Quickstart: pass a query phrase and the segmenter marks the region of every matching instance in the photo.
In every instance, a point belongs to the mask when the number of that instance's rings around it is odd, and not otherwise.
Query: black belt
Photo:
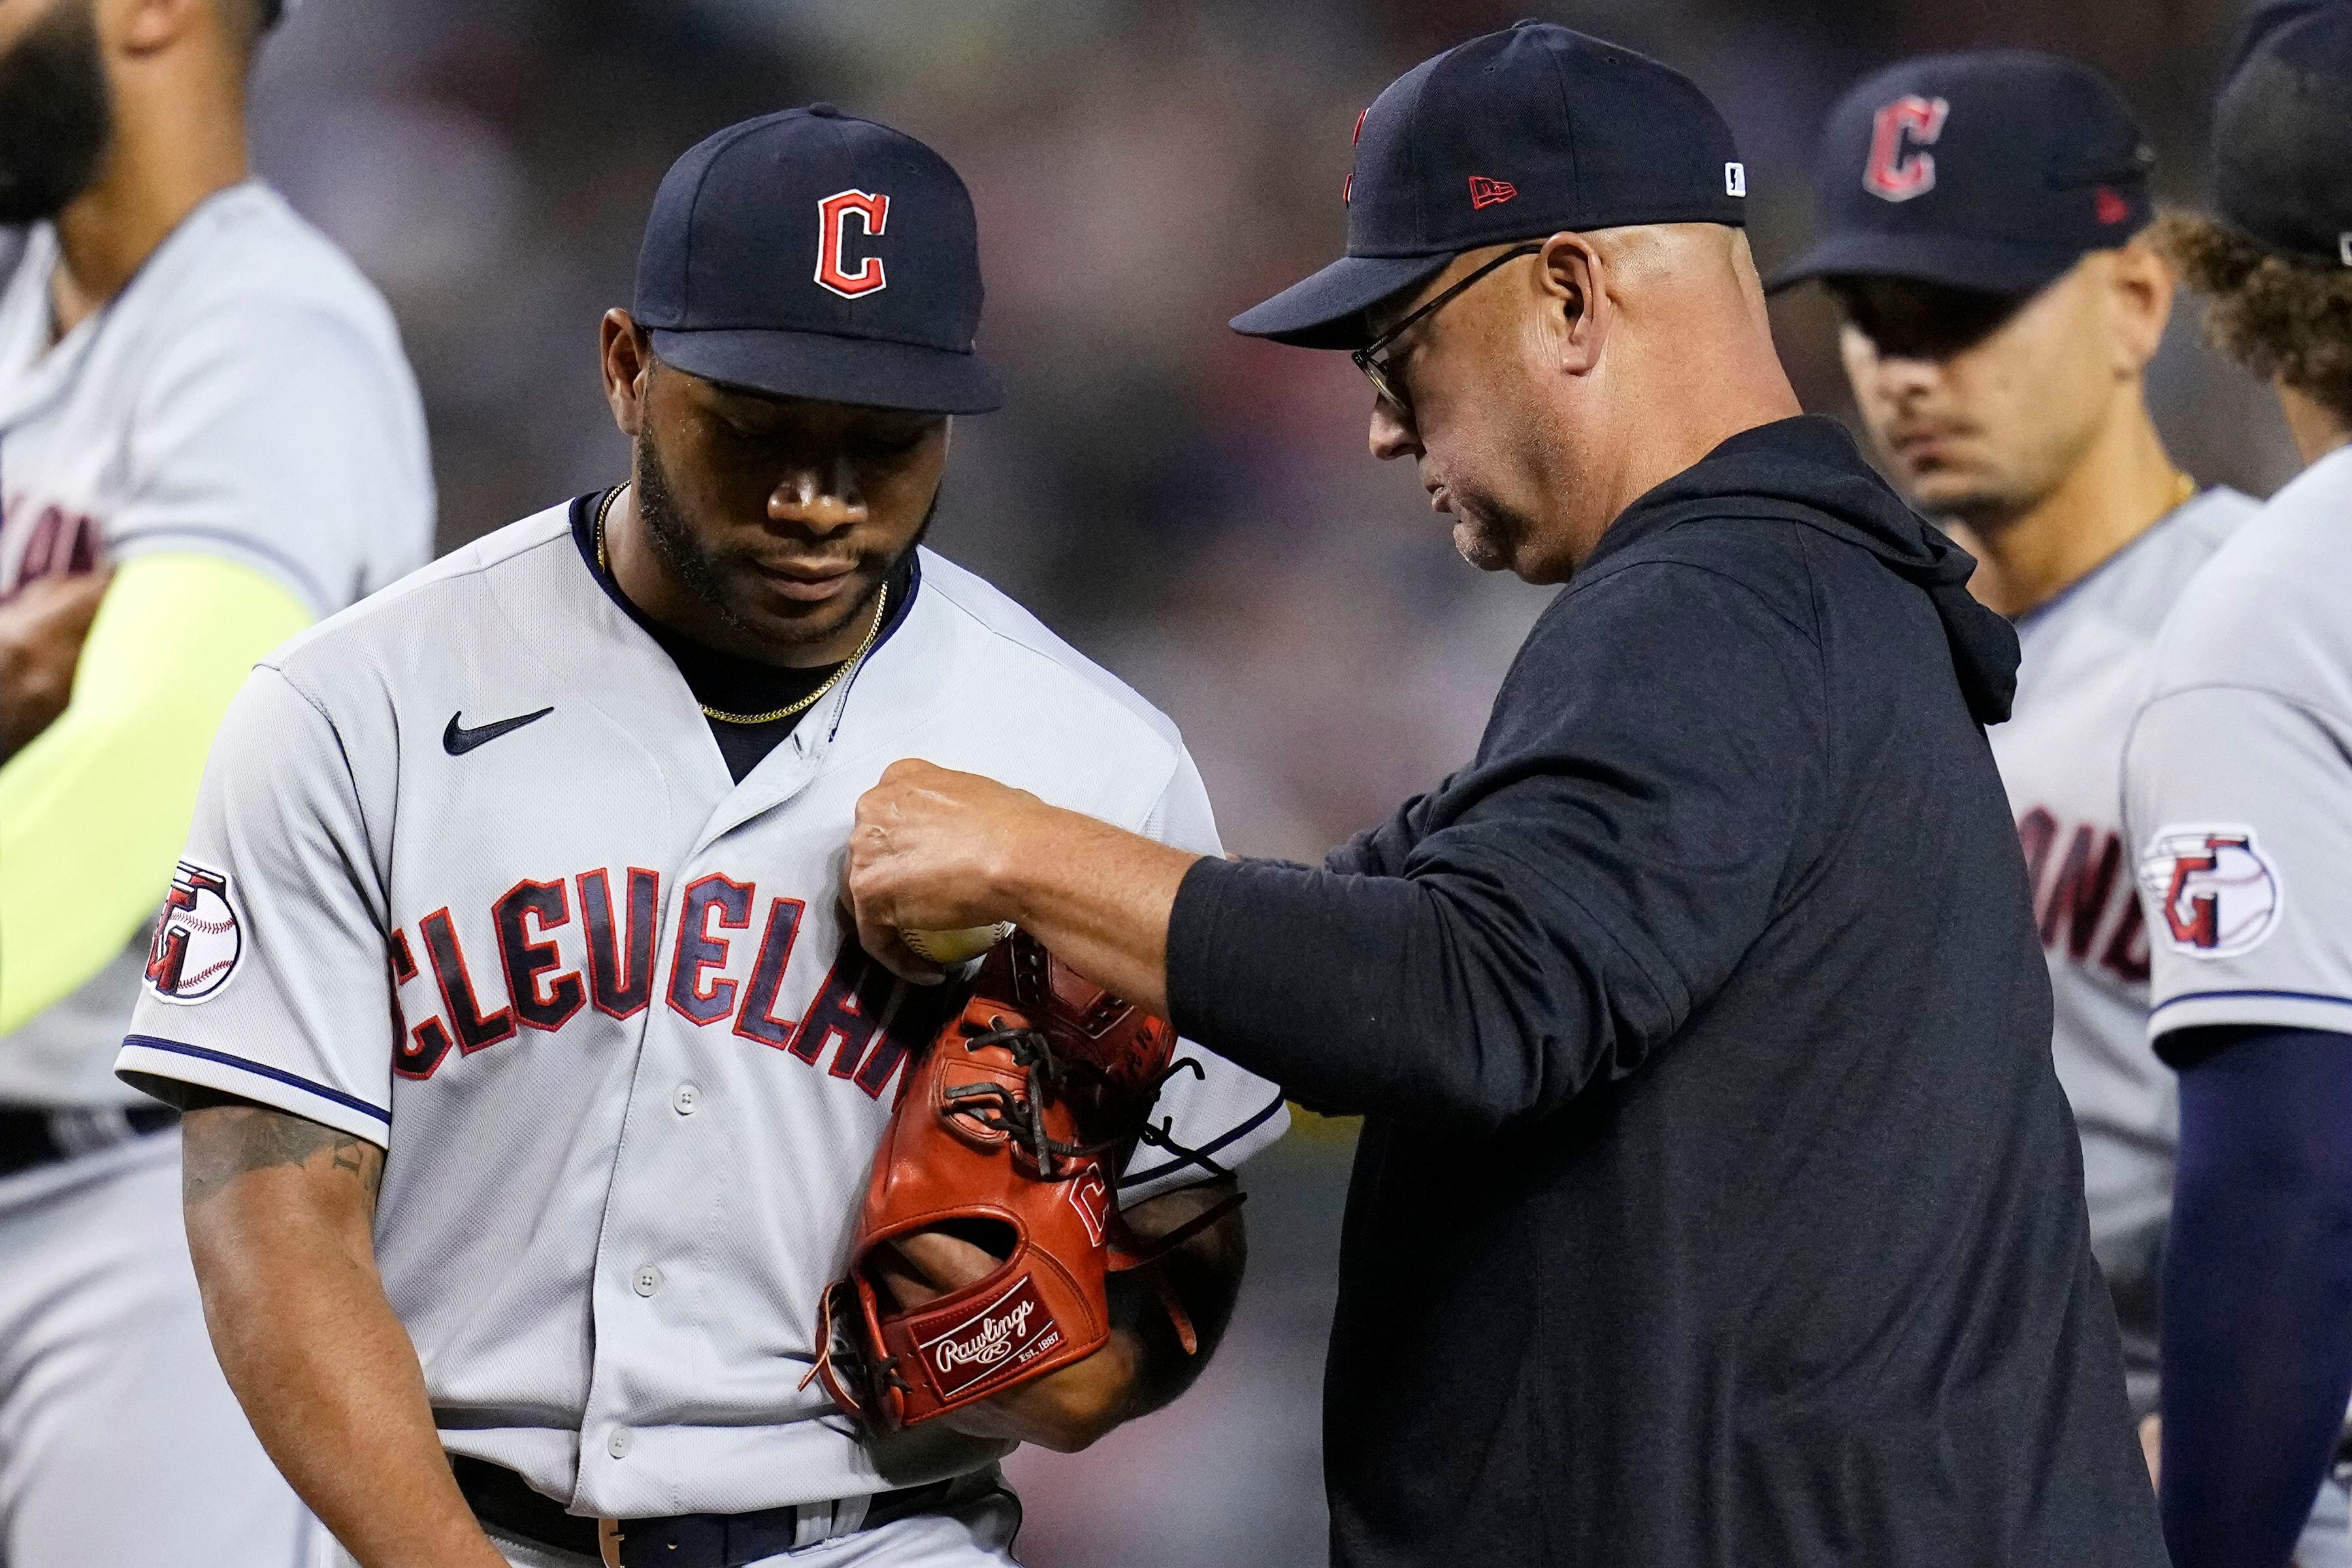
[[[559,1502],[535,1490],[515,1471],[477,1458],[453,1455],[451,1462],[461,1491],[481,1522],[540,1544],[628,1568],[657,1563],[663,1568],[738,1568],[795,1549],[802,1510],[797,1504],[739,1514],[700,1514],[604,1521],[569,1513]],[[873,1495],[858,1531],[940,1508],[957,1483],[951,1479]],[[607,1555],[602,1541],[608,1522],[618,1536],[617,1552]]]
[[[163,1105],[63,1109],[0,1105],[0,1177],[95,1151],[167,1129],[179,1121],[179,1112]]]

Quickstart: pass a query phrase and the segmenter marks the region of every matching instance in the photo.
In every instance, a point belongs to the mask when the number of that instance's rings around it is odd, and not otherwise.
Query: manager
[[[2050,1058],[2051,1002],[2015,836],[1982,728],[2006,716],[2018,655],[2011,629],[1966,595],[1971,559],[1905,508],[1834,424],[1803,417],[1776,358],[1741,219],[1747,182],[1727,128],[1696,87],[1662,66],[1556,26],[1526,23],[1428,60],[1386,89],[1360,122],[1343,258],[1234,321],[1242,332],[1354,353],[1374,384],[1373,453],[1411,458],[1471,563],[1563,587],[1520,649],[1471,763],[1315,868],[1195,858],[973,776],[902,762],[861,803],[846,877],[863,939],[895,967],[927,977],[895,932],[1015,920],[1100,983],[1164,1011],[1187,1034],[1322,1110],[1364,1114],[1326,1386],[1326,1467],[1339,1564],[2162,1564],[2154,1504],[2127,1417],[2114,1319],[2088,1246],[2078,1148]]]

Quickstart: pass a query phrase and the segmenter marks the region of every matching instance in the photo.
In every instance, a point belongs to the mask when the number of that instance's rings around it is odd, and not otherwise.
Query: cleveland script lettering
[[[852,934],[843,940],[800,1019],[779,1016],[780,1000],[788,991],[806,900],[786,896],[761,900],[755,883],[716,874],[698,878],[683,894],[667,952],[659,951],[659,873],[630,867],[519,881],[487,910],[480,924],[497,951],[475,957],[462,931],[475,928],[445,905],[390,936],[385,958],[394,984],[395,1073],[411,1079],[431,1079],[456,1047],[460,1058],[514,1040],[522,1029],[561,1036],[593,995],[597,1011],[619,1020],[643,1012],[652,998],[658,969],[668,1006],[700,1028],[728,1023],[732,1034],[814,1067],[831,1054],[826,1076],[853,1083],[869,1098],[881,1100],[912,1052],[926,1043],[945,1018],[944,996],[932,989],[908,987],[866,956]],[[616,922],[611,888],[626,887],[625,911]],[[756,942],[748,939],[755,910],[762,911]],[[572,918],[574,887],[583,918]]]

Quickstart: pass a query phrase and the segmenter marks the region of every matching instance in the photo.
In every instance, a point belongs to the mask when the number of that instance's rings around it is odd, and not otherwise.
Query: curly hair
[[[2156,241],[2190,286],[2211,297],[2205,330],[2208,342],[2260,377],[2278,380],[2309,396],[2337,417],[2352,424],[2352,269],[2289,258],[2212,218],[2171,212],[2158,220]]]

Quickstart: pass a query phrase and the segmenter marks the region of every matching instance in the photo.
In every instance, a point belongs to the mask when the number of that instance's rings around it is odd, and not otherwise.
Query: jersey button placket
[[[662,1277],[657,1268],[648,1265],[637,1269],[632,1279],[633,1288],[638,1296],[647,1298],[654,1296],[661,1288]]]
[[[625,1458],[634,1445],[634,1434],[626,1426],[615,1426],[608,1436],[607,1452],[615,1459]]]
[[[698,1086],[690,1081],[677,1086],[673,1094],[672,1103],[675,1112],[681,1117],[691,1117],[699,1109],[701,1102],[701,1091]]]

